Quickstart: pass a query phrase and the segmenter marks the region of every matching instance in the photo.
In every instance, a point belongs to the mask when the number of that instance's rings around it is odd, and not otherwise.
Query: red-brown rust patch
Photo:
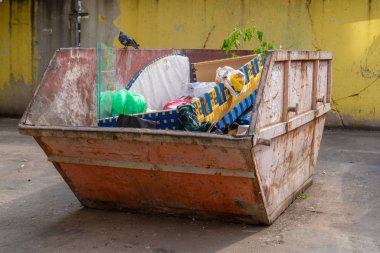
[[[164,207],[170,209],[180,209],[199,210],[218,213],[245,214],[247,210],[243,210],[235,205],[235,198],[254,207],[256,200],[251,181],[253,179],[232,177],[224,177],[208,175],[190,174],[156,171],[134,170],[133,169],[67,164],[60,164],[61,169],[63,174],[71,183],[81,199],[92,201],[105,201],[115,203],[116,206],[127,207],[131,209],[137,209],[155,207]]]

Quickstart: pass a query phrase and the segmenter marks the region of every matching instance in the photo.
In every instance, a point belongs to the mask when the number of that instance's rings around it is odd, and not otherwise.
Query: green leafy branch
[[[234,28],[230,34],[228,38],[224,39],[221,49],[228,53],[234,48],[239,49],[241,45],[241,39],[245,42],[252,42],[254,46],[253,52],[257,54],[261,53],[264,54],[264,58],[266,55],[266,51],[275,49],[273,42],[267,42],[263,40],[264,35],[263,32],[257,29],[253,26],[243,30],[240,28]]]

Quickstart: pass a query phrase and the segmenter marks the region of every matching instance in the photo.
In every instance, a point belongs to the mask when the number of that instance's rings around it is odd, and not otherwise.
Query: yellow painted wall
[[[264,37],[269,41],[274,41],[278,48],[281,44],[283,49],[325,50],[334,52],[333,73],[333,98],[334,110],[340,113],[330,118],[329,125],[342,124],[349,126],[371,126],[380,127],[380,1],[370,0],[268,0],[257,1],[249,0],[195,0],[191,1],[165,0],[150,1],[146,0],[124,1],[120,0],[120,15],[113,21],[116,27],[130,34],[142,47],[149,48],[159,47],[192,48],[220,48],[222,41],[234,27],[246,27],[253,20],[258,28],[264,31]],[[115,33],[114,46],[120,47]],[[247,44],[244,48],[250,48]]]
[[[32,96],[37,83],[38,67],[37,50],[34,46],[35,40],[33,33],[33,13],[35,13],[38,5],[31,0],[15,1],[5,0],[0,3],[0,114],[6,114],[19,115],[24,111]]]
[[[5,85],[9,84],[10,70],[10,51],[9,46],[10,48],[9,41],[10,43],[9,23],[10,19],[9,2],[4,2],[0,7],[1,8],[0,15],[0,92]]]
[[[264,38],[285,49],[325,50],[334,52],[333,73],[333,101],[336,114],[329,118],[329,125],[343,124],[347,126],[364,126],[380,128],[380,0],[225,0],[105,0],[104,4],[95,9],[98,13],[90,13],[90,17],[100,15],[109,21],[110,30],[114,35],[113,46],[121,47],[117,39],[118,30],[123,30],[135,38],[142,48],[220,48],[222,41],[234,27],[245,27],[253,23],[264,32]],[[33,43],[50,46],[47,33],[43,33],[45,37],[33,38],[33,32],[39,24],[32,24],[32,15],[37,13],[37,1],[29,0],[18,1],[4,0],[0,5],[0,112],[8,103],[5,99],[12,101],[11,94],[23,94],[15,96],[21,105],[18,110],[22,114],[22,107],[28,103],[32,95],[32,90],[37,83],[36,76],[39,67],[37,47],[33,47]],[[100,31],[88,31],[92,36],[89,45],[94,47],[97,40],[101,41],[104,36]],[[108,4],[118,5],[118,8],[108,8]],[[90,6],[93,1],[81,1]],[[38,31],[49,26],[45,23]],[[50,20],[41,16],[39,20]],[[50,15],[49,10],[42,15]],[[67,17],[61,17],[64,23]],[[97,17],[93,22],[100,22]],[[251,45],[244,45],[246,50]],[[52,57],[44,53],[44,57]],[[39,4],[47,2],[40,0]]]
[[[32,57],[33,59],[32,41],[33,37],[32,32],[31,7],[31,1],[12,1],[6,0],[0,4],[0,83],[0,91],[8,85],[12,85],[13,82],[21,82],[27,85],[32,85],[33,74]]]

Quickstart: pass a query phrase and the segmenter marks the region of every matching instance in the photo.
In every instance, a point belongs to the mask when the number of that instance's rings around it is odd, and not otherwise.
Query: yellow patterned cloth
[[[216,123],[221,119],[230,111],[234,108],[241,102],[244,100],[257,89],[259,83],[264,62],[262,55],[258,54],[250,61],[243,66],[239,70],[245,74],[246,84],[246,91],[242,93],[235,97],[232,96],[223,84],[219,84],[207,93],[200,97],[192,99],[196,109],[198,120],[200,122],[211,121],[209,122]],[[196,69],[194,74],[196,75]]]

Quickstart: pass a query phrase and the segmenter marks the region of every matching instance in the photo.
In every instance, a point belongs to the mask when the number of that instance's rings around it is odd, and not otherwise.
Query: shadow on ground
[[[58,249],[63,252],[71,250],[77,251],[79,249],[84,252],[96,252],[106,248],[113,252],[180,252],[214,252],[236,243],[249,236],[267,228],[263,226],[250,226],[239,224],[232,224],[202,221],[154,215],[133,214],[125,212],[105,211],[82,208],[73,195],[68,194],[68,187],[63,183],[59,183],[15,200],[3,210],[0,220],[0,227],[2,231],[7,231],[6,235],[0,239],[0,248],[10,252],[17,248],[17,252],[54,252]]]

